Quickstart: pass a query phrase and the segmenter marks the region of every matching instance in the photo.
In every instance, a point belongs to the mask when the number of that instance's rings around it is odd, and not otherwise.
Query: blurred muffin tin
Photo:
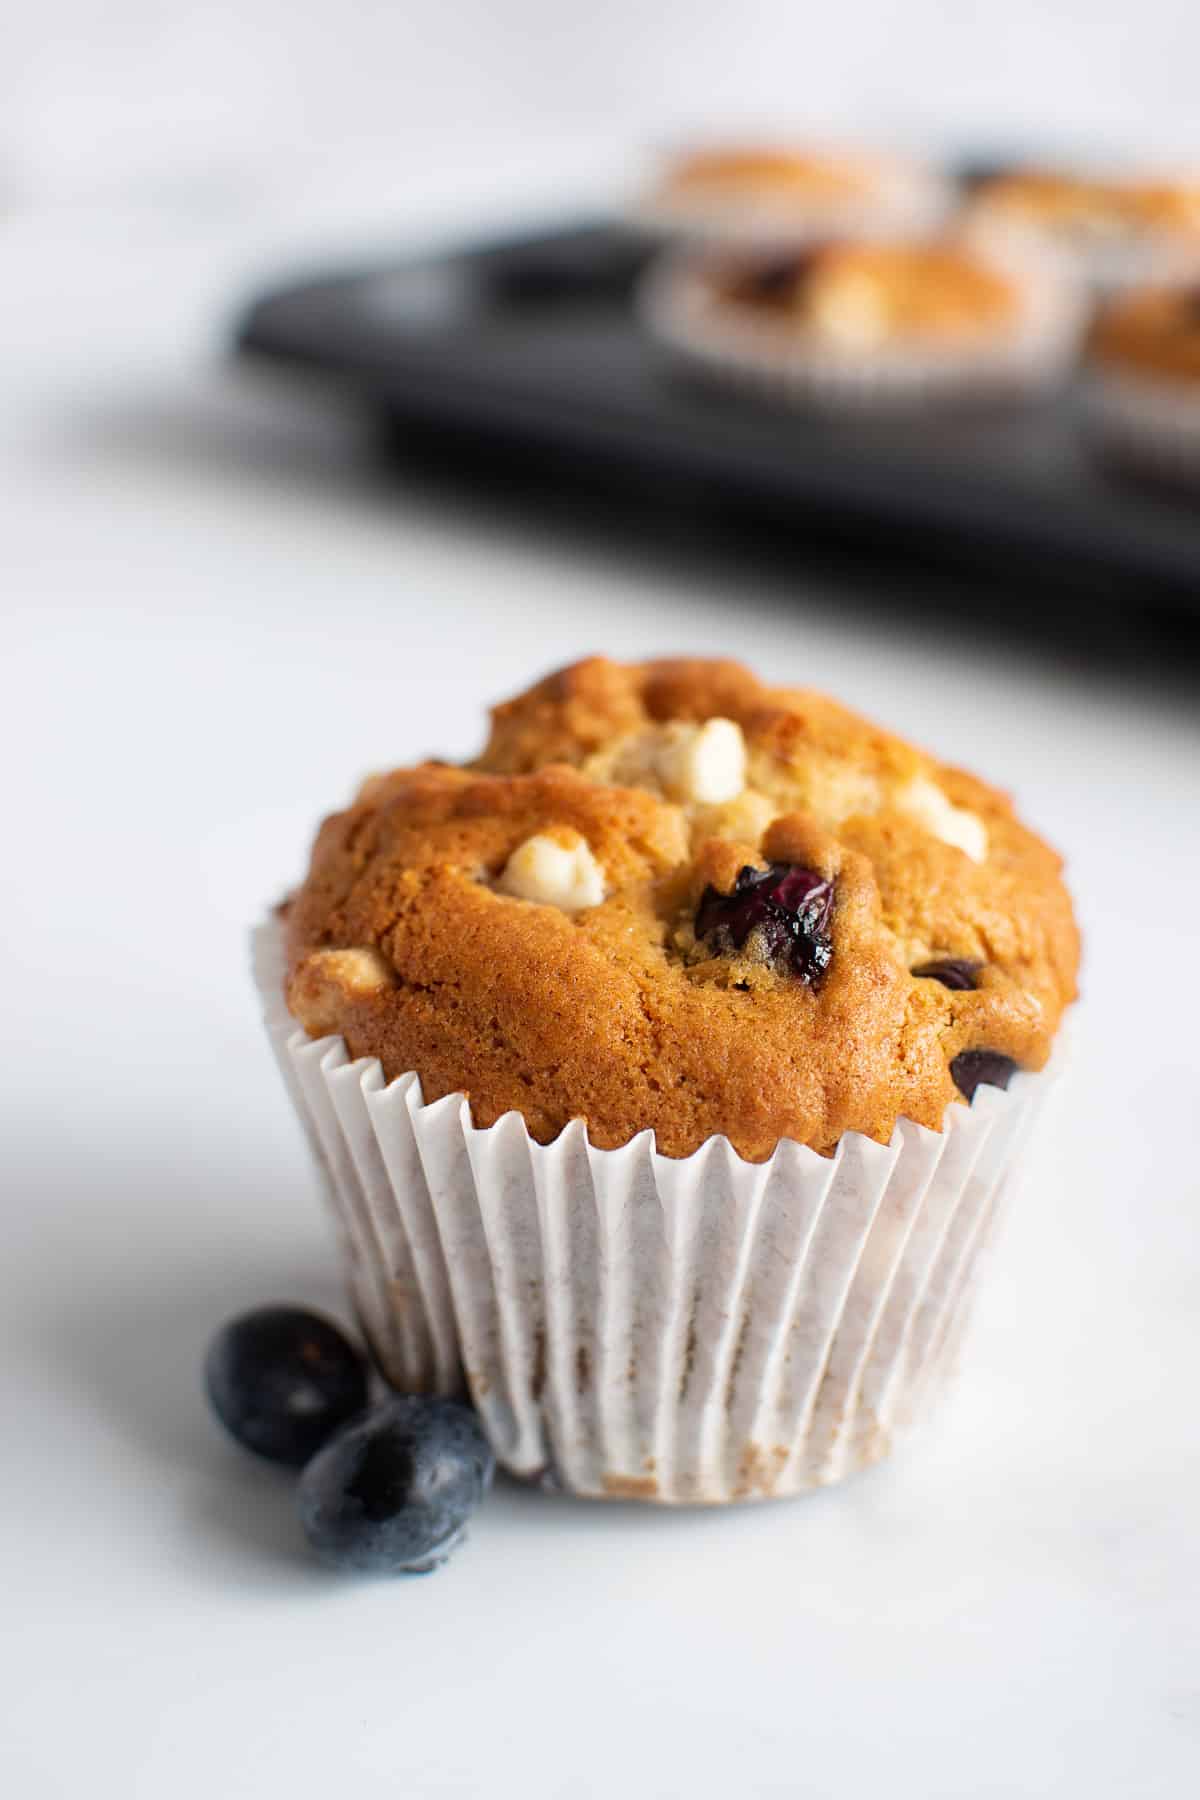
[[[268,292],[251,304],[237,332],[237,348],[244,354],[331,376],[399,421],[534,451],[633,479],[668,474],[700,482],[731,500],[791,514],[799,527],[816,516],[894,539],[895,555],[923,542],[946,544],[986,565],[1015,555],[1045,576],[1104,572],[1137,593],[1139,583],[1200,606],[1200,499],[1136,483],[1101,465],[1085,439],[1077,390],[986,411],[910,414],[870,420],[801,415],[689,381],[671,368],[637,323],[632,298],[653,246],[623,226],[600,223],[316,278]]]

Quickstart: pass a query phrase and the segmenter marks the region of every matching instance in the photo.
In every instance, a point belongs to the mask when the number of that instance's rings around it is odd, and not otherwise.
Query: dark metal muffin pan
[[[1045,580],[1092,571],[1117,580],[1132,598],[1147,588],[1200,611],[1200,499],[1137,482],[1102,465],[1086,441],[1077,391],[981,411],[932,413],[873,420],[808,416],[689,381],[672,368],[640,328],[632,298],[652,247],[626,228],[600,223],[311,279],[268,292],[251,304],[236,334],[239,351],[291,368],[320,371],[385,409],[395,420],[532,451],[633,480],[666,474],[701,482],[717,494],[805,521],[832,519],[894,541],[897,557],[916,544],[942,542],[982,566],[1015,554]]]

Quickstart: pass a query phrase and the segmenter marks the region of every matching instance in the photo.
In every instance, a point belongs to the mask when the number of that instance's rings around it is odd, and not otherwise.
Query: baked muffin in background
[[[1135,289],[1110,301],[1097,315],[1087,343],[1088,418],[1096,443],[1107,454],[1136,470],[1193,485],[1200,483],[1200,280],[1193,285],[1157,286]]]
[[[819,235],[929,228],[941,218],[950,204],[951,188],[941,173],[914,159],[890,154],[778,142],[774,143],[709,145],[665,158],[654,182],[638,203],[637,222],[674,238],[797,244]]]
[[[454,1391],[464,1377],[499,1456],[513,1471],[582,1493],[702,1502],[799,1491],[875,1461],[942,1370],[997,1203],[1043,1093],[1058,1022],[1075,993],[1079,942],[1057,855],[1016,819],[1008,798],[812,692],[764,686],[736,663],[683,660],[624,666],[595,658],[555,674],[496,710],[486,750],[467,767],[428,763],[370,779],[353,805],[321,826],[307,878],[259,941],[260,973],[276,1048],[327,1175],[362,1321],[384,1371],[398,1387]]]
[[[979,184],[967,207],[970,225],[995,241],[1026,244],[1056,255],[1080,279],[1103,290],[1156,278],[1167,279],[1200,272],[1200,179],[1152,179],[1118,175],[1090,176],[1062,170],[1031,168],[998,175]]]
[[[651,269],[642,294],[643,314],[654,336],[695,370],[807,406],[841,409],[955,401],[1038,390],[1067,372],[1082,320],[1076,295],[1052,270],[1028,259],[1003,258],[961,238],[828,240],[787,252],[712,251],[677,254]]]

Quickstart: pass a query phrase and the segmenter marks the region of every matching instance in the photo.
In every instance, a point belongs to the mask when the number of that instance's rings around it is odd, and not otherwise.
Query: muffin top
[[[1169,377],[1188,383],[1200,383],[1200,284],[1174,287],[1160,286],[1137,289],[1106,306],[1096,319],[1089,339],[1088,354],[1093,363],[1137,373]]]
[[[814,232],[930,222],[946,210],[950,189],[942,176],[912,159],[894,154],[801,143],[751,143],[702,146],[666,159],[639,204],[639,217],[654,229],[740,240],[792,243]]]
[[[972,204],[1036,226],[1056,236],[1083,241],[1164,235],[1200,237],[1200,184],[1186,181],[1101,179],[1042,169],[1029,169],[998,176],[980,185]]]
[[[353,1057],[379,1057],[387,1079],[416,1069],[427,1101],[463,1091],[481,1127],[513,1109],[543,1143],[580,1116],[594,1145],[614,1148],[649,1127],[665,1155],[686,1156],[715,1133],[755,1161],[788,1137],[828,1154],[851,1128],[886,1142],[900,1116],[939,1129],[947,1104],[1046,1061],[1061,1014],[1075,993],[1079,942],[1057,855],[1015,819],[1008,798],[812,692],[768,687],[733,661],[670,660],[623,666],[595,657],[558,672],[495,710],[483,755],[463,768],[432,762],[369,778],[352,805],[321,825],[306,881],[285,905],[289,1009],[311,1035],[342,1034]]]
[[[892,343],[986,339],[1008,328],[1021,315],[1020,293],[1013,281],[964,245],[916,240],[909,242],[832,242],[787,255],[731,260],[715,277],[718,292],[726,301],[809,338],[846,348],[873,348]]]
[[[819,201],[858,198],[873,191],[881,181],[886,165],[860,154],[822,152],[811,148],[761,145],[748,145],[705,148],[681,155],[669,165],[663,177],[662,191],[673,195],[711,192],[723,196],[763,191]]]

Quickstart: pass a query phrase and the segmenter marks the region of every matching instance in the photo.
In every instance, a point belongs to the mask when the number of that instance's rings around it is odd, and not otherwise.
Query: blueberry
[[[913,977],[935,979],[950,990],[973,990],[977,988],[977,974],[983,966],[982,962],[951,958],[943,958],[934,960],[912,969]]]
[[[493,1455],[472,1411],[453,1402],[428,1397],[399,1397],[340,1431],[302,1472],[298,1497],[301,1521],[309,1541],[323,1560],[338,1568],[379,1573],[426,1573],[444,1562],[463,1539],[468,1518],[490,1484],[494,1468]]]
[[[1005,1090],[1018,1066],[1013,1059],[1001,1053],[988,1050],[968,1050],[960,1053],[950,1062],[950,1072],[955,1084],[969,1102],[980,1085],[989,1085]]]
[[[732,892],[724,895],[710,885],[704,890],[694,919],[697,938],[708,941],[718,953],[729,954],[743,948],[752,932],[758,932],[763,952],[774,966],[787,968],[807,984],[816,986],[832,960],[831,917],[835,884],[801,865],[773,863],[764,870],[746,866],[739,871]]]
[[[368,1375],[365,1360],[332,1322],[301,1308],[270,1307],[248,1313],[227,1323],[211,1342],[206,1362],[206,1384],[211,1404],[224,1425],[240,1444],[264,1458],[296,1467],[304,1465],[338,1428],[365,1408],[368,1402]]]

